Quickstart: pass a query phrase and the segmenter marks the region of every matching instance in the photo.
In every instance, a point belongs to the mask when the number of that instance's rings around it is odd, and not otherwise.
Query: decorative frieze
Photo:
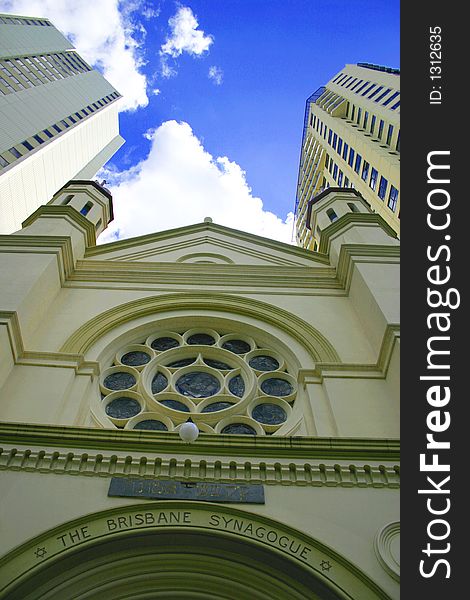
[[[71,475],[105,477],[120,476],[178,480],[259,483],[270,485],[298,485],[302,486],[399,488],[399,465],[337,464],[328,464],[313,462],[287,462],[224,460],[165,457],[107,454],[94,454],[4,447],[0,449],[0,470],[10,470]]]

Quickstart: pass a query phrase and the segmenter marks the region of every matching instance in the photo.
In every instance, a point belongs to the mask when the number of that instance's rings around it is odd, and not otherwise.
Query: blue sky
[[[104,237],[105,241],[199,221],[209,214],[218,222],[289,242],[295,194],[305,99],[347,63],[368,62],[399,67],[399,2],[395,0],[191,0],[179,4],[171,0],[155,1],[77,0],[69,6],[57,0],[0,0],[0,10],[35,16],[48,16],[73,42],[85,59],[97,66],[124,96],[123,111],[120,116],[121,132],[127,142],[111,160],[111,169],[103,174],[110,183],[115,201],[116,222]]]

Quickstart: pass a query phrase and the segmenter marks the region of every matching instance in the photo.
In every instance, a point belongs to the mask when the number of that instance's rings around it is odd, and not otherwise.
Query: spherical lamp
[[[196,424],[189,417],[188,421],[182,424],[179,429],[179,435],[182,440],[186,443],[192,443],[198,438],[199,434],[199,430]]]

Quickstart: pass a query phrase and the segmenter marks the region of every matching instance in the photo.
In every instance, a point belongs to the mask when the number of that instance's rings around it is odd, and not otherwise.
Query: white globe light
[[[189,443],[193,442],[198,438],[199,430],[196,424],[192,422],[185,422],[180,426],[179,433],[180,438],[185,442]]]

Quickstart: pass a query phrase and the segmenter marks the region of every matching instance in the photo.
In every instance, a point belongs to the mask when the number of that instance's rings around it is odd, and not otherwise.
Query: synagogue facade
[[[111,193],[95,182],[74,180],[33,213],[14,234],[0,236],[0,482],[3,493],[1,516],[0,599],[73,598],[289,599],[395,599],[399,597],[399,243],[392,229],[351,189],[328,189],[311,205],[311,221],[318,225],[319,246],[314,252],[224,227],[210,221],[98,246],[95,240],[113,218]],[[183,441],[179,430],[190,418],[200,433],[193,443]]]

